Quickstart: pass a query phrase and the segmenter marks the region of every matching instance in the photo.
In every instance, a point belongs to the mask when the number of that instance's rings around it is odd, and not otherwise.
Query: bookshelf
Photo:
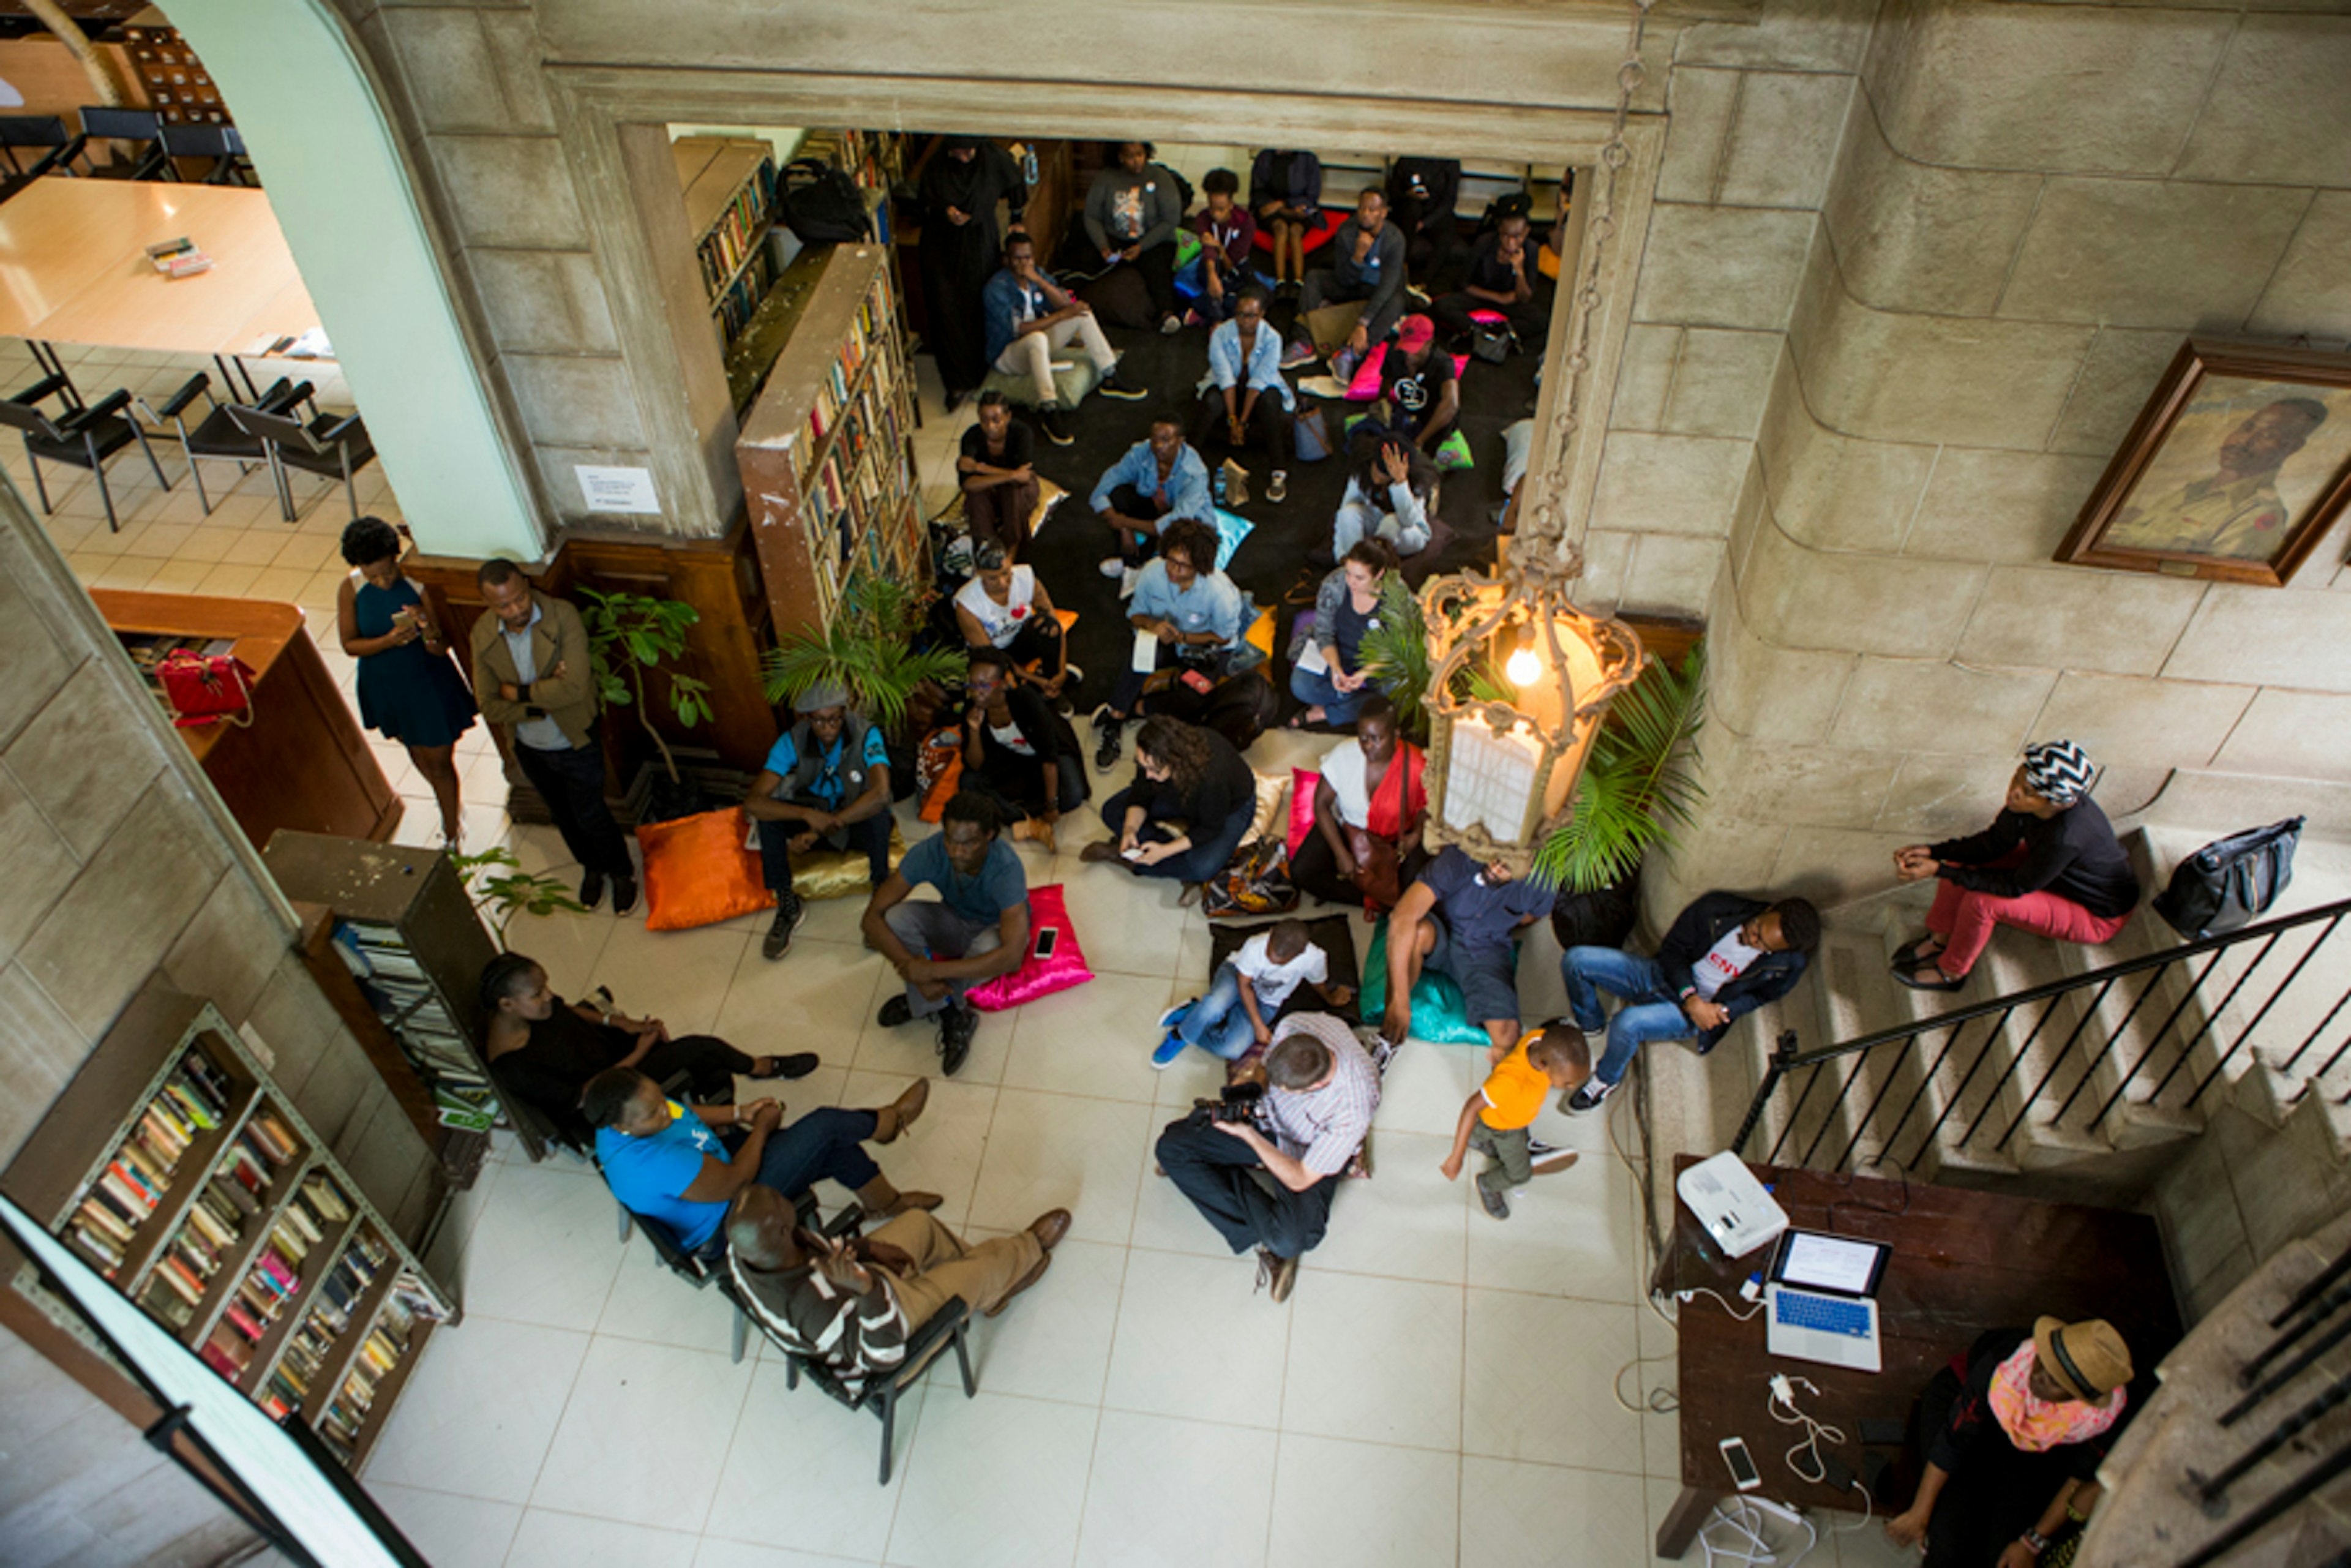
[[[10,1196],[202,1360],[273,1416],[295,1416],[350,1469],[371,1448],[430,1333],[459,1311],[212,1005],[153,984],[134,999],[0,1177]],[[13,1288],[34,1307],[62,1322],[68,1310],[47,1301],[36,1269],[20,1269]]]
[[[914,423],[912,379],[888,246],[869,244],[835,246],[795,263],[798,315],[762,392],[742,422],[736,451],[778,635],[829,625],[845,590],[861,573],[881,573],[918,584],[929,581],[927,546],[921,524],[911,437]]]
[[[272,838],[264,861],[301,919],[299,951],[311,974],[376,1064],[411,1120],[459,1186],[468,1186],[478,1173],[492,1126],[513,1126],[534,1159],[541,1153],[528,1127],[508,1113],[477,1051],[486,1028],[478,998],[479,977],[496,954],[456,868],[444,853],[322,834],[282,831]]]
[[[774,220],[774,164],[771,147],[762,140],[687,136],[671,144],[684,196],[688,231],[694,236],[697,266],[724,353],[749,324],[779,272],[774,248],[768,242]]]

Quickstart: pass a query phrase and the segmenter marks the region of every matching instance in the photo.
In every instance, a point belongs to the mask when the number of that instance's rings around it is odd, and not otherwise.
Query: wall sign
[[[661,510],[649,468],[575,465],[575,471],[587,507],[593,512],[658,515]]]

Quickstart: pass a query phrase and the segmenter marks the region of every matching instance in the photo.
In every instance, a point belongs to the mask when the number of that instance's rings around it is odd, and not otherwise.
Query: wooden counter
[[[204,596],[94,590],[91,596],[114,632],[184,638],[194,647],[214,639],[234,639],[235,652],[256,674],[251,726],[225,722],[179,730],[256,851],[282,828],[385,841],[398,826],[402,809],[348,705],[307,632],[302,611],[293,605]]]

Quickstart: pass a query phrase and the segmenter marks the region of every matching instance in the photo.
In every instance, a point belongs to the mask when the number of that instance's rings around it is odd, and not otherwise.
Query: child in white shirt
[[[1327,955],[1310,936],[1304,922],[1288,918],[1254,936],[1220,966],[1209,993],[1170,1009],[1159,1019],[1166,1036],[1153,1055],[1153,1066],[1163,1070],[1173,1064],[1187,1045],[1196,1045],[1228,1061],[1238,1060],[1254,1045],[1270,1042],[1274,1018],[1301,984],[1311,985],[1324,1002],[1342,1008],[1353,998],[1351,987],[1328,985]]]

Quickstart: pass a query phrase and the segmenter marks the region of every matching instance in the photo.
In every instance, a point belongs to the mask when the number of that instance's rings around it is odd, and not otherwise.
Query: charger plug
[[[1793,1391],[1788,1377],[1784,1373],[1776,1373],[1770,1378],[1770,1388],[1774,1398],[1792,1408],[1794,1405]]]

